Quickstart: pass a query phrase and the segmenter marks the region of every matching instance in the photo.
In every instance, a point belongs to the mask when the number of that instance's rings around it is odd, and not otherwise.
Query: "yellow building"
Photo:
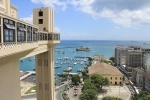
[[[10,4],[10,0],[0,0],[0,100],[21,100],[20,83],[20,76],[19,59],[28,57],[32,56],[36,56],[35,62],[36,60],[36,76],[37,100],[55,100],[54,93],[54,87],[55,89],[54,80],[54,48],[59,42],[60,44],[60,34],[54,32],[54,13],[53,9],[49,8],[37,8],[33,10],[33,24],[30,24],[18,19],[17,12],[18,9],[14,6]]]
[[[120,86],[123,82],[123,74],[115,67],[105,63],[100,63],[96,64],[92,66],[88,67],[89,75],[95,74],[99,74],[103,76],[103,77],[107,77],[110,83],[111,84],[115,85],[119,85],[120,83]]]

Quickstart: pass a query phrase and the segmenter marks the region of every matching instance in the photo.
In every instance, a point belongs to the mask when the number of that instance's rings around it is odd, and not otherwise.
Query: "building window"
[[[26,26],[24,24],[18,23],[17,23],[17,31],[18,29],[17,34],[17,41],[20,42],[25,41],[26,37],[25,39],[26,36],[25,34],[26,28],[25,30]]]
[[[121,76],[120,79],[121,80],[122,80]]]
[[[43,16],[43,11],[39,11],[39,16]]]
[[[27,29],[27,41],[32,41],[32,27],[28,26]]]
[[[112,81],[112,76],[111,79]]]
[[[15,22],[11,20],[7,19],[5,19],[3,20],[4,24],[4,28],[3,26],[4,32],[3,30],[4,38],[4,42],[15,42],[15,29],[14,31],[15,27]]]
[[[43,19],[39,19],[39,24],[43,24]]]
[[[34,29],[33,34],[33,41],[37,41],[38,39],[37,33],[37,29]]]
[[[52,40],[52,34],[48,34],[48,40]]]
[[[42,33],[39,33],[39,40],[42,40]]]
[[[40,59],[38,59],[38,66],[42,66],[42,60]]]
[[[46,66],[47,68],[48,64],[48,60],[46,58],[44,61],[44,66]]]
[[[114,78],[117,80],[117,77]]]

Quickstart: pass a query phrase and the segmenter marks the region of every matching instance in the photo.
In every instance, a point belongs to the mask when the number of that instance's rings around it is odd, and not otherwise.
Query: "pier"
[[[20,80],[22,80],[33,74],[37,74],[36,73],[35,71],[25,71],[28,73],[20,77]]]

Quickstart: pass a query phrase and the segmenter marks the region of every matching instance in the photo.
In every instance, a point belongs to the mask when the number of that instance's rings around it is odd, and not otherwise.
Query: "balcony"
[[[53,46],[59,43],[60,43],[60,34],[56,33],[58,34],[52,33],[48,33],[47,35],[45,34],[42,36],[41,34],[37,34],[37,41],[23,42],[14,42],[4,43],[0,43],[0,58],[7,56],[13,55],[17,53],[20,53],[25,51],[29,51],[29,53],[25,56],[27,57],[32,56],[38,54],[42,52],[44,52],[48,50],[48,46],[47,45]]]
[[[47,51],[49,46],[54,46],[59,43],[60,43],[60,34],[58,33],[53,32],[49,32],[45,30],[41,31],[39,31],[37,26],[35,25],[30,24],[18,19],[14,18],[11,17],[4,14],[0,13],[0,48],[0,59],[4,57],[8,57],[11,55],[19,54],[20,55],[24,53],[24,54],[23,57],[26,56],[32,56],[37,54],[43,52]],[[25,53],[23,52],[27,52]]]

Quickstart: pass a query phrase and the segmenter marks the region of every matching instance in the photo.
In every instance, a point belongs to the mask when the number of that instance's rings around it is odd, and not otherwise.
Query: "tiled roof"
[[[150,79],[150,74],[147,74],[146,77],[149,81]]]
[[[88,67],[89,73],[89,75],[96,73],[98,74],[105,75],[123,75],[117,68],[108,64],[104,63],[98,63],[98,64]]]

